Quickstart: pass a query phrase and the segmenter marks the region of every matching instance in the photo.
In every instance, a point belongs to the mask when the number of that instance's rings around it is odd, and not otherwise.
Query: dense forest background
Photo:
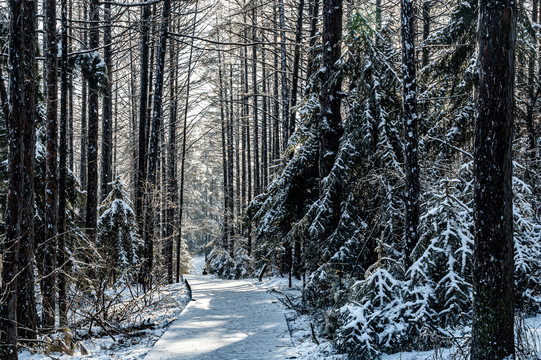
[[[108,321],[116,292],[133,285],[143,295],[162,283],[172,283],[188,270],[190,254],[204,252],[210,272],[229,278],[274,275],[303,279],[303,295],[297,310],[312,314],[321,332],[354,359],[372,359],[385,352],[450,345],[469,333],[473,319],[474,241],[480,221],[476,212],[476,161],[484,155],[475,149],[476,89],[484,81],[478,48],[484,26],[479,21],[488,7],[473,0],[375,1],[309,0],[194,1],[0,0],[0,142],[2,237],[2,358],[17,358],[16,344],[59,329]],[[508,300],[519,318],[540,312],[541,237],[539,177],[541,67],[538,0],[501,5],[512,10],[510,70],[493,76],[510,80],[510,103],[507,120],[513,121],[504,138],[512,142],[512,163],[505,172],[514,197],[508,208],[514,259],[504,243],[498,252],[507,253],[515,295]],[[83,306],[89,315],[83,322],[78,311]],[[487,37],[499,38],[496,30],[487,28]]]

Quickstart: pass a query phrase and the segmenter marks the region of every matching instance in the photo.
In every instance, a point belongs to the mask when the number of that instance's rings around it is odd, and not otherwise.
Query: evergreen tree
[[[114,279],[125,271],[133,271],[139,263],[142,246],[142,241],[139,235],[138,228],[134,211],[124,184],[118,178],[113,182],[111,191],[102,203],[99,209],[100,214],[97,225],[97,242],[98,248],[108,267],[111,273],[110,277]]]

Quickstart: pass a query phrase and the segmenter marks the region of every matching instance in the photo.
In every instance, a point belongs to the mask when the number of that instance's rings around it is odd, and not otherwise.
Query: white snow
[[[194,262],[194,272],[186,277],[192,288],[193,299],[178,319],[170,327],[145,358],[145,360],[190,359],[284,359],[296,357],[288,330],[283,310],[275,296],[264,289],[255,287],[248,280],[224,280],[208,275],[201,275],[202,261],[199,257]]]
[[[164,332],[169,324],[178,317],[187,302],[187,291],[183,283],[157,287],[151,297],[145,297],[149,305],[144,305],[145,299],[141,296],[132,305],[136,310],[124,327],[146,323],[156,324],[155,329],[151,328],[126,332],[125,334],[114,334],[114,340],[111,336],[94,337],[76,342],[72,356],[64,353],[48,352],[45,346],[38,346],[36,350],[19,350],[19,360],[48,360],[52,359],[65,360],[107,360],[111,359],[134,360],[142,360],[148,351]],[[127,290],[121,297],[127,301],[134,300]],[[82,355],[80,344],[87,351],[87,355]],[[52,339],[62,338],[59,334],[53,334]],[[95,326],[92,330],[96,331],[100,329]],[[42,339],[47,343],[51,340]]]
[[[137,315],[140,319],[158,324],[157,329],[147,329],[134,336],[115,335],[115,340],[107,336],[80,341],[89,354],[84,356],[77,347],[73,356],[58,353],[44,354],[21,350],[19,354],[19,360],[43,360],[47,359],[76,360],[90,359],[95,360],[118,359],[128,360],[207,359],[227,359],[264,360],[268,359],[345,360],[348,355],[339,355],[331,342],[319,336],[317,326],[314,322],[314,329],[320,345],[314,344],[311,329],[311,318],[286,307],[281,301],[287,302],[286,296],[294,302],[298,301],[302,288],[302,281],[293,279],[292,288],[288,288],[288,279],[277,277],[264,278],[260,283],[257,279],[243,280],[222,280],[210,275],[202,275],[205,262],[202,257],[195,257],[192,262],[192,272],[186,278],[192,286],[193,300],[184,308],[187,294],[182,283],[163,287],[150,306]],[[394,354],[383,354],[381,360],[408,360],[451,359],[458,352],[457,348],[426,351],[402,352]],[[523,321],[524,336],[528,339],[531,349],[541,356],[541,315]]]

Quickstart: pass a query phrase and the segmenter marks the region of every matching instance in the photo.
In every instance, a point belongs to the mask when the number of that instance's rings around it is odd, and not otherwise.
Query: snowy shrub
[[[337,344],[339,348],[352,355],[357,359],[363,360],[373,359],[385,351],[393,351],[402,342],[401,338],[407,334],[407,320],[404,316],[405,304],[403,297],[404,283],[395,276],[402,272],[400,264],[394,259],[386,256],[386,249],[389,245],[381,242],[378,247],[378,261],[366,271],[364,279],[353,285],[351,301],[340,309],[340,318],[341,326],[337,335]]]
[[[433,289],[434,295],[433,309],[437,312],[437,323],[444,328],[451,326],[467,324],[471,318],[471,294],[472,288],[471,279],[473,246],[472,221],[472,185],[471,162],[458,173],[456,178],[441,178],[435,185],[433,190],[425,192],[424,206],[426,210],[421,217],[419,242],[414,252],[416,260],[412,267],[408,270],[408,276],[415,284],[423,284]]]
[[[537,313],[541,308],[541,297],[539,294],[541,290],[541,225],[538,221],[532,204],[535,204],[532,187],[519,178],[523,175],[524,169],[515,162],[514,166],[515,174],[513,181],[514,200],[513,204],[514,218],[515,270],[515,288],[516,300],[518,309],[527,313]]]
[[[123,183],[118,178],[113,184],[113,189],[102,203],[98,210],[100,214],[97,225],[97,242],[100,252],[108,265],[113,272],[118,274],[120,270],[129,269],[134,269],[139,261],[139,251],[142,246],[142,241],[138,233],[135,215]]]
[[[229,252],[219,247],[215,247],[208,256],[207,263],[207,268],[209,272],[223,278],[232,279],[241,279],[247,277],[253,273],[252,262],[252,258],[248,256],[244,249],[237,249],[233,257],[229,253]]]

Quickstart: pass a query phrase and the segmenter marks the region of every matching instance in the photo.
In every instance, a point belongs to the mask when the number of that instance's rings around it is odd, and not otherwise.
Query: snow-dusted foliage
[[[306,276],[303,300],[321,322],[322,335],[333,338],[339,347],[355,359],[374,359],[383,353],[448,345],[450,333],[471,324],[473,250],[473,136],[475,113],[475,49],[478,3],[473,0],[450,2],[450,12],[444,23],[437,23],[421,45],[430,48],[429,62],[418,73],[419,156],[421,168],[420,238],[412,254],[413,265],[404,269],[404,169],[400,49],[396,41],[400,24],[393,22],[393,16],[379,17],[372,2],[352,11],[342,45],[343,53],[336,76],[343,76],[347,85],[343,87],[343,133],[331,173],[323,179],[318,179],[318,78],[311,79],[303,102],[298,108],[301,119],[300,127],[292,137],[281,167],[267,192],[254,199],[247,216],[253,223],[255,268],[259,270],[264,262],[278,267],[286,260],[287,249],[300,243],[302,250],[301,270]],[[529,107],[526,66],[516,72],[522,87],[517,93],[517,120],[515,143],[514,147],[515,167],[513,179],[516,301],[517,310],[532,313],[540,310],[541,260],[541,230],[539,218],[538,168],[532,152],[527,118]],[[519,28],[524,35],[518,46],[525,64],[532,49],[528,18],[522,13]]]
[[[470,162],[457,170],[453,177],[444,177],[427,187],[423,203],[426,210],[422,216],[420,226],[421,234],[419,243],[415,250],[416,263],[408,270],[408,276],[414,283],[424,284],[432,289],[434,293],[433,306],[437,313],[438,323],[443,328],[456,325],[463,325],[470,320],[471,304],[471,278],[473,245],[472,224],[472,206],[473,176],[470,168],[474,165]]]
[[[139,250],[142,245],[142,241],[139,235],[135,218],[135,214],[124,185],[118,178],[113,183],[113,189],[102,203],[99,209],[100,214],[97,226],[97,241],[100,252],[108,265],[116,271],[121,271],[127,269],[133,269],[139,262]]]
[[[533,191],[532,186],[527,184],[523,179],[528,170],[519,165],[515,161],[514,168],[513,186],[514,194],[514,234],[515,256],[515,299],[518,309],[526,313],[537,313],[541,308],[541,297],[539,293],[541,292],[541,225],[537,217],[534,206],[536,196]]]
[[[81,73],[83,77],[88,83],[91,88],[104,92],[106,88],[108,80],[107,72],[107,68],[105,63],[98,51],[92,52],[86,52],[79,55],[72,60],[80,69]]]
[[[241,279],[253,274],[252,263],[252,259],[247,254],[245,250],[241,248],[236,251],[233,255],[219,247],[215,247],[208,256],[206,266],[209,272],[228,279]]]
[[[317,96],[307,98],[300,110],[304,122],[293,136],[288,152],[291,159],[285,163],[265,193],[255,198],[247,211],[248,216],[254,225],[254,259],[256,268],[260,268],[264,263],[275,263],[284,258],[284,246],[292,245],[295,240],[302,240],[290,233],[293,225],[299,222],[307,211],[307,207],[316,199],[318,194],[317,171],[318,141],[314,118],[318,110]]]
[[[377,248],[378,260],[364,273],[364,279],[356,283],[352,288],[352,295],[350,301],[340,309],[340,327],[338,331],[337,343],[340,348],[360,359],[372,359],[383,351],[395,349],[400,342],[401,337],[407,329],[403,315],[404,309],[403,292],[404,284],[396,276],[403,272],[400,261],[388,255],[390,247],[382,238]]]

